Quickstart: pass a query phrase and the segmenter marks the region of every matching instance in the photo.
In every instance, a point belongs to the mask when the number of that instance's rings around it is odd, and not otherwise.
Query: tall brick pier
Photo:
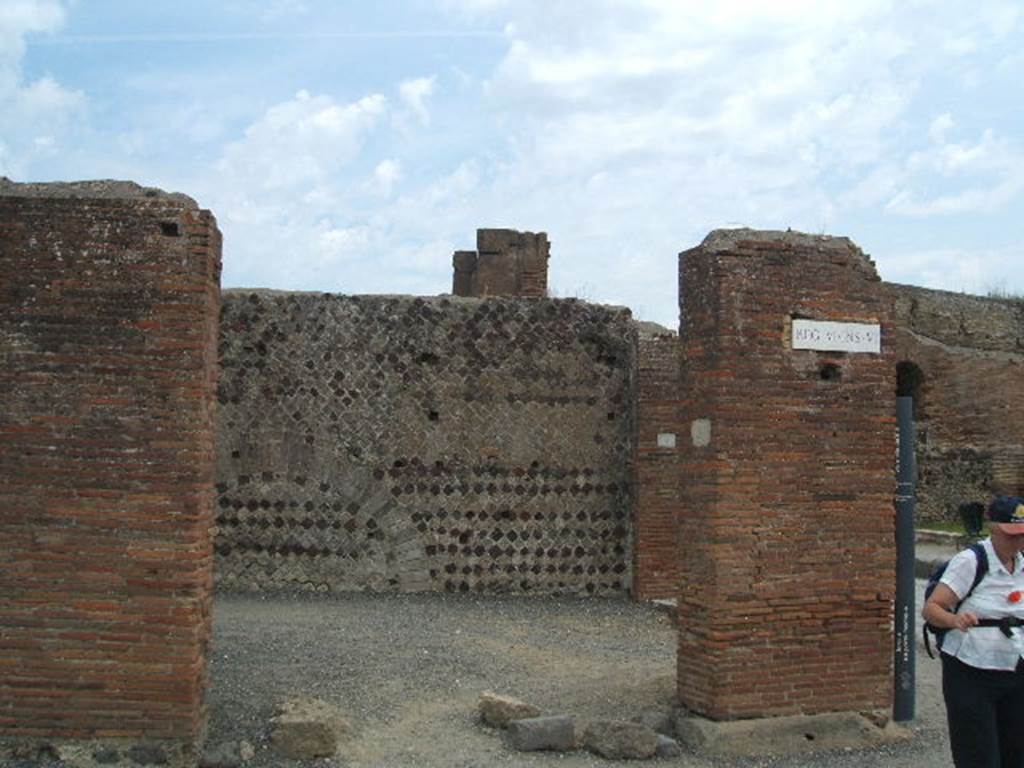
[[[53,754],[52,749],[83,749],[100,761],[131,760],[172,765],[189,761],[205,725],[206,650],[210,631],[212,486],[220,237],[213,217],[187,198],[123,183],[97,182],[63,185],[19,185],[0,179],[0,619],[0,753]]]
[[[894,537],[895,365],[885,299],[873,264],[851,241],[790,232],[714,231],[699,246],[680,255],[682,411],[678,689],[682,704],[714,720],[879,709],[891,704],[892,604],[894,589]]]

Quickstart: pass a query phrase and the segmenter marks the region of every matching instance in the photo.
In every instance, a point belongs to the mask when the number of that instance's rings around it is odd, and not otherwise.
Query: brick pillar
[[[637,432],[635,465],[634,566],[633,596],[639,599],[675,598],[679,588],[679,565],[676,532],[679,497],[678,443],[679,439],[679,375],[680,364],[679,341],[676,333],[649,323],[638,323]]]
[[[738,230],[712,232],[701,245],[680,255],[682,417],[680,551],[678,690],[682,704],[712,720],[875,709],[891,705],[892,619],[895,562],[894,539],[895,364],[890,353],[891,329],[874,264],[849,240],[791,233]],[[794,347],[793,321],[805,320],[881,325],[881,353],[818,351]],[[839,347],[855,343],[844,335]]]
[[[509,229],[477,229],[477,251],[456,251],[453,257],[453,295],[474,297],[501,296],[532,298],[544,298],[547,294],[547,269],[550,246],[546,233],[521,232]]]
[[[205,726],[206,655],[211,614],[213,429],[221,238],[212,215],[187,198],[116,182],[22,185],[0,180],[0,596],[0,752],[66,744],[127,754],[134,748],[172,765],[188,760]]]

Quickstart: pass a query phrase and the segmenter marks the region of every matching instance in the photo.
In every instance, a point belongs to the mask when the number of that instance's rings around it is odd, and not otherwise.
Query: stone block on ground
[[[633,720],[650,728],[659,734],[671,737],[675,735],[673,712],[668,709],[662,710],[654,709],[644,711]]]
[[[609,759],[645,759],[655,756],[658,744],[658,735],[653,729],[641,723],[611,720],[600,720],[589,723],[583,733],[583,746],[590,751]]]
[[[575,724],[572,717],[564,715],[558,715],[514,720],[508,723],[507,729],[511,746],[518,751],[537,751],[541,750],[568,751],[575,748]]]
[[[534,718],[540,715],[540,710],[532,705],[515,698],[485,691],[480,696],[478,705],[481,717],[484,723],[493,727],[505,728],[510,721],[530,718]]]
[[[350,730],[350,724],[336,707],[321,700],[299,697],[285,701],[271,722],[270,741],[275,751],[282,756],[291,759],[312,759],[332,756],[336,753],[340,738]]]
[[[679,743],[674,739],[659,733],[657,739],[656,756],[664,758],[677,757],[682,754],[682,749]]]
[[[680,712],[676,720],[676,733],[679,741],[700,752],[712,756],[728,758],[773,755],[789,755],[830,749],[867,748],[901,740],[900,730],[879,727],[859,713],[845,712],[803,716],[789,716],[730,721],[713,721]]]

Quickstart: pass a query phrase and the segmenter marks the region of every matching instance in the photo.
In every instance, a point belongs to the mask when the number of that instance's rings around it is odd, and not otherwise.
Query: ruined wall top
[[[724,253],[741,256],[748,255],[759,255],[765,251],[786,251],[817,252],[835,263],[853,266],[873,280],[879,280],[874,263],[852,240],[843,236],[817,235],[790,230],[760,230],[744,228],[714,230],[708,234],[698,247],[683,252]]]
[[[522,232],[510,229],[477,229],[477,251],[455,251],[453,258],[454,273],[452,293],[457,296],[498,296],[538,298],[547,296],[547,264],[550,253],[550,246],[546,233]]]
[[[94,180],[70,182],[20,183],[0,175],[0,197],[16,197],[50,199],[156,200],[175,203],[184,208],[198,209],[198,204],[190,197],[181,193],[168,192],[152,187],[145,187],[131,181],[109,180]]]
[[[951,346],[982,351],[1024,354],[1024,300],[988,297],[885,282],[884,286],[892,301],[894,318],[897,326],[919,336]]]

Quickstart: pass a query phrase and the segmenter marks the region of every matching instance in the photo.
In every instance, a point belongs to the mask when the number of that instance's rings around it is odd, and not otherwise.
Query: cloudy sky
[[[117,177],[188,193],[215,213],[225,236],[223,285],[361,293],[439,294],[451,289],[451,251],[474,247],[477,226],[547,231],[552,241],[551,283],[554,294],[630,306],[638,317],[676,326],[676,255],[718,226],[745,226],[848,235],[875,259],[883,279],[965,292],[1024,291],[1024,4],[1010,0],[547,0],[0,0],[0,174],[22,182]]]

